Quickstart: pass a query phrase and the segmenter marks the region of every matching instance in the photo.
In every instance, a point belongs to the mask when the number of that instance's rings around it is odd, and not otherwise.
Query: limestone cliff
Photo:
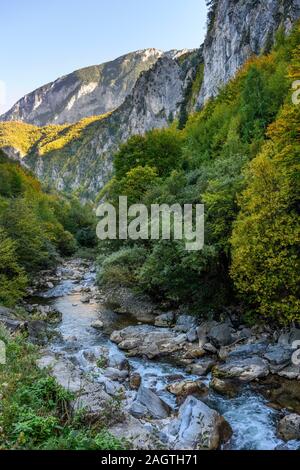
[[[266,52],[272,47],[276,32],[281,26],[287,33],[296,19],[300,17],[300,0],[214,0],[211,5],[210,22],[203,49],[204,63],[204,76],[202,88],[197,103],[199,108],[207,99],[217,94],[219,89],[233,77],[237,71],[251,55]]]
[[[21,121],[40,126],[51,124],[73,123],[85,117],[107,113],[120,106],[124,101],[126,97],[132,90],[138,78],[143,71],[149,70],[164,53],[155,49],[147,49],[127,54],[113,61],[95,66],[84,68],[62,77],[51,83],[45,85],[23,97],[6,113],[0,117],[1,121]],[[178,51],[170,51],[169,55],[176,55]]]

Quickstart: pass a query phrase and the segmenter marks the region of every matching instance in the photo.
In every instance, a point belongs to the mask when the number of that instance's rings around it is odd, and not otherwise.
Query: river
[[[55,329],[61,334],[52,340],[51,344],[46,347],[52,352],[57,352],[69,359],[83,371],[93,377],[96,382],[101,375],[100,371],[96,365],[89,362],[86,358],[88,354],[93,352],[99,345],[108,347],[112,353],[124,354],[109,340],[110,332],[138,322],[130,316],[114,314],[106,309],[106,315],[110,317],[109,327],[102,331],[97,330],[90,325],[99,318],[99,308],[103,311],[104,306],[98,303],[81,303],[82,288],[95,286],[95,272],[87,272],[79,282],[71,279],[63,279],[54,288],[43,293],[41,303],[47,303],[54,307],[62,313],[62,321]],[[225,398],[210,390],[209,394],[205,401],[210,407],[216,409],[230,424],[233,430],[233,435],[231,439],[223,448],[227,449],[240,450],[244,449],[271,450],[283,445],[291,449],[299,448],[299,442],[292,441],[287,444],[276,437],[276,423],[278,419],[278,412],[267,405],[266,400],[246,386],[245,386],[236,398]],[[129,358],[130,368],[141,375],[143,384],[153,390],[176,411],[175,397],[166,390],[166,386],[170,381],[171,375],[189,379],[198,377],[190,375],[182,368],[167,362],[155,361],[137,358]],[[210,374],[202,380],[209,386]],[[134,396],[135,391],[128,391],[129,398]]]

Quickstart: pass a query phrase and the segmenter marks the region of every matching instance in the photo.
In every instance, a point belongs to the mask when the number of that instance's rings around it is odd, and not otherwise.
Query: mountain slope
[[[61,106],[60,115],[54,122],[63,122],[67,115],[69,120],[85,116],[92,112],[109,112],[97,117],[87,117],[76,124],[57,126],[52,125],[42,128],[24,128],[29,124],[0,123],[0,145],[8,155],[14,158],[24,157],[23,161],[44,181],[60,190],[77,192],[86,197],[94,197],[111,176],[113,155],[122,143],[135,134],[143,134],[150,129],[167,127],[173,119],[179,119],[179,128],[184,127],[188,115],[212,96],[216,95],[219,89],[232,78],[249,56],[270,50],[280,26],[285,33],[300,15],[300,0],[257,0],[253,3],[246,0],[216,0],[211,2],[210,18],[207,36],[203,47],[193,51],[171,51],[164,53],[151,49],[131,54],[104,66],[99,86],[85,95],[72,91],[66,98],[66,90],[71,90],[66,85],[64,96],[60,97],[50,90],[42,98],[42,103],[31,113],[35,115],[48,105]],[[110,68],[115,78],[121,75],[116,81],[123,91],[122,98],[116,97],[114,110],[111,99],[97,101],[96,94],[104,87],[106,97],[114,94],[117,85],[107,72]],[[87,87],[96,80],[94,67],[81,71],[80,88],[84,80]],[[20,102],[16,109],[16,115],[30,121],[30,111]],[[72,74],[52,84],[53,90],[68,77],[75,78]],[[13,111],[9,116],[5,115],[2,119],[15,119]],[[133,79],[138,69],[140,73],[134,84]],[[125,68],[129,72],[130,80],[126,78]],[[38,99],[35,91],[30,99]],[[140,65],[146,68],[141,72]],[[21,144],[18,138],[22,135]]]
[[[141,73],[150,69],[162,55],[173,56],[180,55],[180,51],[172,51],[165,53],[155,49],[147,49],[127,54],[113,61],[102,64],[81,69],[45,85],[22,98],[6,113],[0,117],[0,121],[21,121],[31,124],[42,126],[53,123],[58,124],[72,123],[89,116],[104,114],[120,106],[126,97],[132,90]]]
[[[191,92],[190,87],[203,57],[196,51],[183,54],[169,53],[162,56],[151,69],[141,74],[131,93],[120,107],[111,113],[100,116],[86,118],[75,124],[67,125],[51,125],[43,127],[37,127],[23,123],[7,122],[0,124],[0,145],[7,154],[24,157],[22,161],[32,169],[41,180],[60,190],[69,191],[78,191],[82,196],[93,197],[108,180],[111,174],[113,155],[121,143],[126,141],[132,134],[143,134],[150,129],[166,127],[183,112],[183,107],[188,105],[190,100],[197,98]]]
[[[220,88],[230,80],[250,56],[269,51],[274,43],[275,34],[281,26],[285,32],[290,31],[292,25],[300,16],[300,0],[258,0],[254,1],[242,0],[212,0],[208,30],[203,49],[204,63],[204,76],[203,85],[197,101],[197,107],[202,106],[207,99],[217,95]]]

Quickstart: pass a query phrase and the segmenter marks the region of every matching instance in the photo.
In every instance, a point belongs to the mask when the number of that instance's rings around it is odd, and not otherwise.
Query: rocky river
[[[54,273],[41,276],[31,293],[30,302],[27,306],[34,319],[25,323],[31,340],[41,345],[42,351],[39,366],[48,368],[61,385],[75,393],[74,410],[84,409],[90,420],[103,420],[112,434],[124,438],[136,449],[291,449],[300,449],[300,368],[291,362],[293,341],[300,339],[300,330],[295,328],[278,331],[260,327],[249,328],[245,325],[238,325],[228,319],[220,321],[201,321],[182,312],[163,312],[147,298],[133,293],[124,288],[102,290],[95,287],[96,271],[91,262],[80,260],[67,261]],[[21,326],[2,309],[0,319],[12,329]]]

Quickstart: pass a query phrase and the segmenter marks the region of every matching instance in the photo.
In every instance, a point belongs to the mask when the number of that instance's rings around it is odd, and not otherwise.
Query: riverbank
[[[296,414],[300,413],[300,369],[291,363],[293,341],[300,339],[300,330],[278,331],[235,324],[228,320],[203,322],[182,312],[164,312],[147,297],[137,296],[126,289],[100,290],[95,286],[95,269],[90,261],[72,260],[59,267],[55,273],[45,273],[31,292],[30,307],[33,319],[14,327],[27,329],[31,341],[38,343],[42,349],[38,365],[49,370],[61,386],[75,394],[72,404],[73,412],[84,408],[86,417],[91,423],[104,422],[112,435],[126,438],[134,448],[201,449],[252,449],[299,448]]]

